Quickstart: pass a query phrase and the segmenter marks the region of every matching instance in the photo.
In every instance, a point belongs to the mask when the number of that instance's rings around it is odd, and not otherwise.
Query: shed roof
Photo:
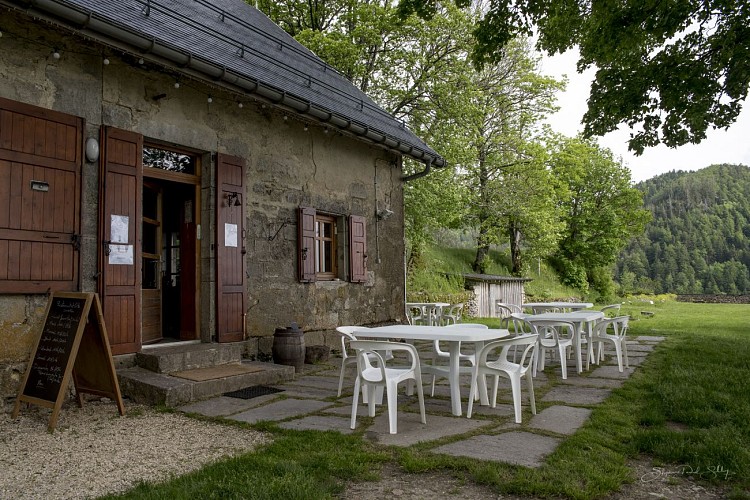
[[[480,274],[476,274],[469,273],[461,275],[468,281],[493,282],[499,283],[506,282],[525,282],[534,281],[530,278],[525,278],[505,276],[496,275]]]
[[[35,16],[50,16],[78,33],[156,61],[170,63],[179,71],[199,76],[212,82],[261,97],[271,102],[428,164],[440,167],[445,165],[445,160],[398,120],[384,110],[333,68],[296,41],[257,9],[240,0],[38,0],[31,2],[20,0],[0,0],[3,4],[11,4]]]

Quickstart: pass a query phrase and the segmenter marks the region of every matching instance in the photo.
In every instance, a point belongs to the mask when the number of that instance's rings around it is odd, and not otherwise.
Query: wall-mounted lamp
[[[85,146],[85,155],[87,160],[92,163],[96,162],[98,160],[100,151],[99,144],[97,139],[93,137],[89,137],[86,141]]]
[[[394,213],[393,211],[387,208],[383,208],[376,211],[376,216],[378,220],[386,220],[390,218]]]
[[[241,206],[242,201],[241,198],[241,194],[238,192],[230,192],[226,194],[227,200],[227,206],[231,207],[236,206]]]

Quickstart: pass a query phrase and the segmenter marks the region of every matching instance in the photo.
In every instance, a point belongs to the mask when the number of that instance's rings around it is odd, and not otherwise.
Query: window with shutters
[[[365,217],[351,215],[347,217],[339,215],[328,214],[309,207],[300,207],[298,219],[299,236],[298,241],[298,258],[299,280],[303,282],[346,280],[353,282],[366,282],[366,250]]]

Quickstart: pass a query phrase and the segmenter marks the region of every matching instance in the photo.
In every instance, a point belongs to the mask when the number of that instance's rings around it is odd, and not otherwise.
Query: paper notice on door
[[[129,217],[121,215],[111,215],[111,232],[110,239],[112,243],[128,243]]]
[[[225,247],[238,247],[238,228],[237,224],[225,223]]]
[[[109,244],[109,265],[134,265],[134,258],[133,245],[129,245]]]

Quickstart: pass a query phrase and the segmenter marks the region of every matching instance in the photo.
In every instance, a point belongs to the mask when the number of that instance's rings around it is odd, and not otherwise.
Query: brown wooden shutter
[[[312,282],[316,281],[315,250],[315,225],[316,209],[307,207],[300,207],[298,213],[298,258],[299,282]]]
[[[141,264],[142,186],[142,161],[143,139],[140,134],[108,127],[104,131],[102,154],[103,159],[100,177],[100,239],[102,243],[99,255],[101,272],[100,279],[100,292],[105,322],[113,354],[133,353],[141,349],[141,289],[142,285]]]
[[[218,342],[235,342],[244,340],[246,305],[246,291],[244,231],[245,189],[245,161],[241,158],[218,153],[216,169],[216,183],[217,187],[216,200],[216,280],[217,286],[216,309],[217,326],[216,337]]]
[[[72,116],[0,98],[0,293],[43,293],[49,291],[77,291],[79,284],[80,202],[80,175],[82,160],[82,119]]]
[[[349,242],[351,274],[350,282],[365,282],[367,279],[367,260],[366,237],[366,221],[365,217],[353,215],[349,217],[349,226],[350,242]]]

